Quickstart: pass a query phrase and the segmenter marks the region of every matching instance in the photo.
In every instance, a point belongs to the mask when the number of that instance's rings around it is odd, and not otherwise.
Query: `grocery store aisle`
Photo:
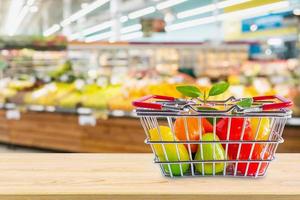
[[[14,146],[5,144],[0,144],[0,153],[47,153],[52,152],[52,151],[36,149],[22,147],[18,146]]]

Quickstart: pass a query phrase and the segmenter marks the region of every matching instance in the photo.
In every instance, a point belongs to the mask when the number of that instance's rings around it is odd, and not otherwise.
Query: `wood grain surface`
[[[222,177],[192,178],[180,178],[174,179],[162,177],[157,166],[152,163],[153,156],[150,154],[0,154],[0,199],[49,199],[62,200],[93,199],[199,199],[203,200],[222,199],[241,199],[245,200],[252,199],[300,199],[300,154],[278,154],[276,160],[271,163],[267,176],[259,179],[247,178],[226,178]]]
[[[97,119],[97,123],[96,126],[82,126],[78,124],[78,115],[55,113],[45,113],[31,112],[21,113],[21,120],[7,120],[5,117],[5,111],[0,110],[0,142],[39,148],[50,149],[67,152],[102,152],[109,153],[113,152],[132,153],[144,153],[152,151],[149,146],[144,144],[145,134],[139,120],[135,118],[128,118],[112,117],[108,119]]]

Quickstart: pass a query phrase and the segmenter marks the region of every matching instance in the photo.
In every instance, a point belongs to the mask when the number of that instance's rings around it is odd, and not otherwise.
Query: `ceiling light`
[[[281,1],[279,2],[273,3],[260,6],[242,10],[237,11],[223,14],[217,16],[219,20],[229,20],[235,18],[245,19],[253,17],[260,16],[267,13],[273,12],[275,11],[289,8],[289,2],[287,1]]]
[[[147,15],[155,12],[156,8],[155,10],[155,7],[151,6],[152,7],[149,7],[139,10],[129,13],[128,17],[131,19],[139,18],[139,17]]]
[[[173,31],[182,29],[196,26],[206,24],[213,23],[217,21],[221,21],[223,20],[239,18],[240,19],[244,19],[257,16],[263,15],[263,14],[277,10],[285,9],[289,7],[289,2],[287,1],[281,1],[279,2],[273,3],[265,5],[247,9],[237,11],[223,14],[215,16],[206,17],[202,18],[183,22],[166,26],[166,31]]]
[[[9,29],[8,35],[9,34],[11,36],[15,35],[15,34],[17,31],[21,23],[29,11],[29,6],[27,5],[25,5],[17,16],[16,20],[11,25]]]
[[[71,16],[65,19],[60,23],[62,27],[70,24],[75,21],[76,21],[80,18],[95,10],[103,5],[108,2],[110,1],[108,0],[97,0],[89,4],[84,8],[71,15]]]
[[[75,33],[71,34],[68,38],[70,40],[75,40],[81,37],[89,35],[93,33],[101,31],[107,28],[111,27],[111,21],[107,21],[102,23],[86,29],[82,31]]]
[[[167,32],[178,30],[182,29],[196,26],[206,24],[212,23],[216,21],[216,17],[212,16],[208,17],[198,19],[192,20],[191,20],[184,22],[179,23],[170,25],[165,28]]]
[[[20,0],[11,0],[10,3],[7,16],[6,17],[6,22],[4,28],[5,32],[8,33],[9,33],[12,25],[16,20],[18,14],[21,10],[23,7],[24,1]]]
[[[168,0],[157,4],[156,8],[159,10],[160,10],[174,6],[181,3],[185,2],[187,0]]]
[[[141,32],[134,32],[134,33],[123,35],[121,36],[121,40],[125,40],[126,41],[137,38],[141,38],[143,35],[143,33]]]
[[[44,31],[43,35],[46,37],[53,34],[58,31],[60,30],[60,25],[56,24],[54,24],[54,25],[45,31]]]
[[[87,37],[85,40],[85,42],[90,43],[88,42],[93,42],[109,38],[112,34],[112,33],[113,32],[109,31],[107,32],[106,32],[99,34]]]
[[[142,29],[142,28],[141,24],[133,24],[135,25],[128,26],[121,29],[121,32],[122,34],[131,32],[136,31],[138,31]]]
[[[300,8],[297,8],[293,10],[293,14],[296,15],[300,15]]]
[[[95,32],[100,31],[100,25],[97,29],[97,26],[95,26],[80,32],[74,33],[69,36],[68,38],[70,41],[78,39],[84,36],[86,36]],[[121,29],[121,33],[123,34],[135,31],[138,31],[142,29],[142,26],[139,24],[135,24],[130,26],[124,27]],[[111,21],[106,21],[108,22],[101,23],[102,27],[105,27],[102,25]],[[97,35],[103,35],[101,34],[103,33],[99,34]],[[93,38],[93,36],[90,37]],[[109,24],[111,24],[110,22]],[[102,28],[101,30],[103,30]]]
[[[198,8],[187,10],[188,11],[179,12],[177,15],[178,18],[184,18],[192,16],[197,15],[204,13],[213,11],[216,8],[214,4],[209,4],[211,5],[203,6]]]
[[[120,22],[123,23],[127,21],[128,21],[128,17],[127,16],[124,16],[120,17]]]
[[[177,15],[178,18],[184,18],[188,17],[205,13],[214,11],[215,9],[219,9],[223,8],[237,4],[240,4],[248,1],[250,0],[228,0],[213,4],[212,4],[191,9],[181,12],[180,11]]]
[[[111,23],[112,25],[111,21],[108,21],[104,22],[95,26],[88,28],[83,31],[82,30],[82,35],[87,36],[85,35],[89,35],[91,34],[105,29],[111,27]]]

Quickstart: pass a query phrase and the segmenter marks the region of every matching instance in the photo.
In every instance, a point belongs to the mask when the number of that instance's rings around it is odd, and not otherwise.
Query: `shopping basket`
[[[132,103],[136,108],[135,112],[139,118],[146,134],[146,138],[145,143],[150,145],[155,157],[154,162],[158,164],[163,175],[168,177],[213,176],[254,177],[260,177],[265,175],[270,162],[275,158],[275,153],[279,143],[283,143],[282,133],[287,120],[290,117],[292,112],[289,108],[293,103],[289,100],[279,96],[265,96],[253,97],[253,102],[251,106],[246,108],[240,106],[236,103],[244,99],[232,97],[222,101],[210,101],[204,102],[200,99],[179,99],[172,97],[156,95],[151,95],[140,98]],[[208,127],[206,131],[204,126]]]

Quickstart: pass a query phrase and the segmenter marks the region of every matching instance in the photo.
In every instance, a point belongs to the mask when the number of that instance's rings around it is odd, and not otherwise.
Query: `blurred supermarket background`
[[[187,83],[196,84],[204,88],[221,80],[227,80],[231,85],[230,90],[220,98],[225,98],[233,95],[239,97],[273,94],[278,93],[293,100],[293,118],[289,120],[284,135],[286,142],[278,148],[282,152],[300,152],[300,0],[295,0],[0,0],[0,140],[2,151],[38,151],[78,152],[151,152],[143,142],[145,134],[133,113],[132,100],[148,94],[159,94],[180,97],[175,89],[176,85]]]

